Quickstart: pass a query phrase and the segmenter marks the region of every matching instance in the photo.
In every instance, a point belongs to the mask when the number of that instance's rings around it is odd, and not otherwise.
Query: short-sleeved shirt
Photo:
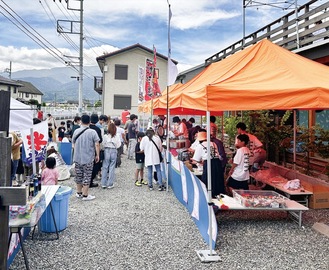
[[[76,138],[79,133],[86,129],[88,127],[82,126],[84,127],[79,128],[74,132],[72,140],[72,143],[74,143],[74,150],[73,161],[78,163],[81,164],[88,164],[92,162],[94,160],[95,156],[95,143],[99,142],[99,137],[96,131],[92,129],[88,128],[81,136],[80,135],[76,141]]]
[[[256,149],[263,146],[263,145],[258,138],[254,135],[247,133],[245,134],[248,135],[249,139],[249,143],[248,143],[247,147],[250,151],[249,165],[250,164],[251,166],[254,162],[254,153],[255,149]],[[237,136],[235,142],[237,145]]]
[[[13,144],[14,146],[17,142],[21,141],[20,140],[16,134],[17,133],[11,132],[10,135],[11,138],[12,136],[12,159],[15,160],[19,160],[20,158],[20,146],[18,146],[14,147]]]
[[[136,163],[144,163],[145,159],[145,155],[142,151],[142,153],[137,153],[141,151],[140,148],[140,142],[137,142],[135,149],[135,157]]]
[[[208,155],[207,152],[207,143],[205,140],[204,142],[197,144],[195,150],[194,154],[192,159],[197,160],[195,161],[199,162],[202,160],[207,160]],[[216,144],[212,142],[210,142],[210,149],[211,155],[210,153],[210,158],[219,158],[218,150]]]
[[[58,129],[58,137],[60,138],[64,138],[64,136],[66,128],[62,126],[61,125]]]
[[[117,134],[120,138],[120,140],[123,144],[124,143],[124,139],[122,135],[122,134],[126,134],[125,133],[124,129],[119,126],[117,126]]]
[[[131,122],[130,122],[127,129],[128,131],[128,139],[136,139],[136,135],[137,135],[136,133],[137,129],[136,131],[136,127],[135,123]]]
[[[242,147],[238,149],[235,156],[234,155],[233,163],[237,165],[234,170],[231,176],[234,179],[238,181],[244,181],[249,180],[249,158],[250,152],[248,148],[246,147]]]
[[[56,183],[59,177],[59,173],[57,169],[56,168],[52,169],[46,168],[42,171],[42,184],[45,185],[56,185]]]

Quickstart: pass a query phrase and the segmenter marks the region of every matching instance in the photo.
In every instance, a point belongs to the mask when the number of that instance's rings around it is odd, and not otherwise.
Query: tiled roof
[[[0,76],[0,84],[6,85],[21,86],[23,85],[17,82],[18,81],[12,80],[10,79],[2,76]]]
[[[43,93],[35,87],[32,83],[24,81],[18,80],[16,81],[22,85],[22,87],[18,88],[18,92],[27,93],[35,94],[39,95],[43,95]]]

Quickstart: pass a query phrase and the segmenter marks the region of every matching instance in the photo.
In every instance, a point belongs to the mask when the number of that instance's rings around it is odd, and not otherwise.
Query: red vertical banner
[[[152,99],[153,97],[152,77],[153,69],[153,64],[152,60],[148,59],[146,59],[145,72],[145,100],[147,101]]]
[[[159,73],[159,69],[156,69],[157,58],[156,57],[156,49],[154,45],[153,48],[154,52],[153,67],[153,83],[152,81],[153,87],[153,98],[161,96],[161,91],[158,83]]]

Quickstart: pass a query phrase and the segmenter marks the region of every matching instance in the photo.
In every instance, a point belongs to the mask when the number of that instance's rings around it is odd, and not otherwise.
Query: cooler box
[[[72,165],[72,143],[68,142],[61,142],[59,143],[58,144],[58,150],[62,156],[63,159],[67,165]]]
[[[54,197],[51,202],[58,231],[62,231],[67,227],[68,213],[69,202],[69,198],[72,193],[72,188],[65,186],[61,186],[56,193]],[[50,204],[47,208],[43,214],[39,221],[38,226],[41,231],[48,233],[52,233],[56,232],[56,230],[51,211]]]

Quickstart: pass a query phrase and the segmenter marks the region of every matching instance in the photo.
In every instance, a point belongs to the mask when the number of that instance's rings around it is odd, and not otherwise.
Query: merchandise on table
[[[242,205],[246,207],[261,208],[285,208],[286,206],[286,202],[287,198],[273,191],[255,190],[233,190],[233,197]]]
[[[9,225],[12,226],[17,226],[31,224],[35,224],[42,212],[44,211],[46,203],[45,200],[45,195],[40,192],[35,196],[28,200],[27,204],[23,206],[17,205],[13,205],[9,206],[9,218],[10,216]]]

